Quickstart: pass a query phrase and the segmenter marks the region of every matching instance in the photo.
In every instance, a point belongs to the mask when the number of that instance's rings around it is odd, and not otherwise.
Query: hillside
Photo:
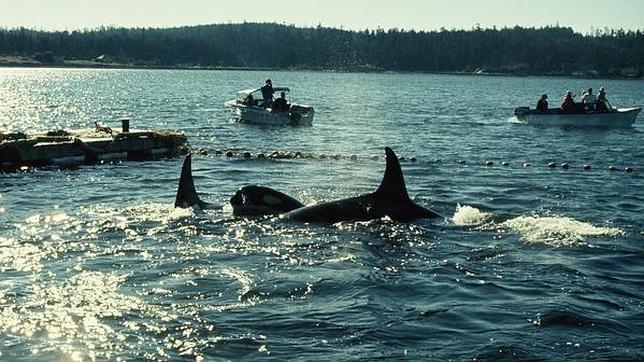
[[[103,28],[80,31],[43,31],[27,29],[0,29],[0,53],[6,61],[0,64],[12,65],[11,59],[23,59],[26,65],[118,66],[236,68],[309,69],[362,71],[465,72],[551,75],[584,74],[588,75],[640,77],[644,75],[644,33],[640,31],[606,30],[587,35],[576,33],[570,28],[561,27],[448,30],[425,32],[398,30],[375,30],[353,31],[324,27],[306,28],[270,23],[244,23],[179,27],[162,29],[148,28]]]

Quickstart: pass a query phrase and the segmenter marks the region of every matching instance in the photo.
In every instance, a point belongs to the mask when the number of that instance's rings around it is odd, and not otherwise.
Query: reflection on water
[[[182,159],[0,175],[0,356],[0,360],[157,360],[356,359],[462,360],[471,359],[551,360],[638,359],[642,356],[641,279],[644,268],[641,253],[643,198],[639,196],[642,182],[641,124],[627,130],[589,130],[533,128],[506,122],[512,109],[559,89],[582,89],[589,80],[554,78],[470,77],[409,74],[347,74],[304,72],[243,72],[106,70],[0,69],[0,129],[10,131],[87,127],[97,120],[107,124],[131,116],[134,127],[175,129],[186,132],[193,147],[206,149],[293,150],[318,157],[279,160],[195,155],[193,162],[196,187],[206,200],[224,204],[239,186],[258,183],[281,190],[308,204],[366,193],[376,189],[384,171],[383,146],[391,146],[402,156],[416,155],[417,162],[401,161],[410,197],[448,217],[444,220],[400,224],[387,219],[329,225],[287,223],[276,218],[235,218],[229,207],[216,211],[183,210],[172,207]],[[261,83],[268,77],[295,90],[297,100],[317,107],[315,124],[306,128],[265,128],[229,122],[223,102],[237,90]],[[636,81],[602,80],[616,103],[639,106],[644,90]],[[605,171],[608,165],[635,167],[634,173]],[[569,162],[571,170],[546,168],[548,162]],[[591,172],[576,166],[593,164]],[[493,160],[495,166],[484,167],[484,160]]]

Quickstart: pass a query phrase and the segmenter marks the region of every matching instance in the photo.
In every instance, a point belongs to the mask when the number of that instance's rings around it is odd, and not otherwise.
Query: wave
[[[569,217],[553,216],[521,216],[506,221],[498,225],[498,229],[507,229],[521,235],[522,240],[528,243],[542,243],[554,246],[568,246],[582,244],[586,243],[587,239],[591,237],[606,236],[613,237],[624,235],[624,231],[616,227],[600,226],[596,226],[586,222],[579,221]]]
[[[497,221],[498,217],[492,213],[482,211],[475,207],[467,205],[458,205],[451,219],[455,225],[464,226],[477,226],[479,230],[487,230],[518,233],[523,241],[530,243],[541,243],[553,246],[568,246],[585,244],[589,238],[602,236],[615,237],[626,234],[622,229],[612,226],[597,226],[590,223],[563,216],[551,215],[532,215],[515,217],[502,222]]]
[[[462,206],[458,204],[455,212],[452,218],[452,222],[457,225],[479,225],[487,222],[491,220],[495,216],[491,213],[484,212],[474,207],[468,205]]]

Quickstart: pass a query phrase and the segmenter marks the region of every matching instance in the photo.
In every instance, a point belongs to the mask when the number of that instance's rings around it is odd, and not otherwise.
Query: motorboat
[[[225,102],[226,106],[231,107],[235,115],[234,119],[246,123],[266,125],[312,125],[314,113],[314,108],[310,106],[300,104],[290,103],[290,89],[286,87],[273,87],[274,94],[286,93],[287,109],[283,110],[274,110],[272,101],[263,99],[262,95],[261,88],[249,89],[242,90],[237,93],[237,98]]]
[[[521,123],[544,126],[560,126],[583,127],[631,127],[642,108],[614,108],[609,104],[603,110],[593,111],[584,110],[583,107],[574,111],[564,111],[560,108],[553,108],[543,112],[527,107],[519,107],[514,109],[514,115],[517,122]]]

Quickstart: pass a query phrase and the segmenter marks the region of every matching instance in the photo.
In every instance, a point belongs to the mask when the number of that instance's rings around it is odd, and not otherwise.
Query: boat
[[[231,108],[235,114],[234,119],[245,123],[265,125],[312,125],[314,113],[314,108],[310,106],[288,102],[288,110],[284,111],[276,111],[272,109],[262,97],[261,88],[240,90],[237,94],[237,98],[232,100],[226,101],[225,105]],[[290,89],[286,87],[276,87],[272,90],[277,94],[284,92],[289,100],[290,93]]]
[[[599,111],[591,111],[565,112],[558,108],[549,109],[545,112],[540,112],[535,109],[531,109],[528,107],[518,107],[514,109],[514,116],[519,123],[543,126],[560,126],[583,127],[631,127],[642,108],[617,108],[609,107],[605,110]]]

